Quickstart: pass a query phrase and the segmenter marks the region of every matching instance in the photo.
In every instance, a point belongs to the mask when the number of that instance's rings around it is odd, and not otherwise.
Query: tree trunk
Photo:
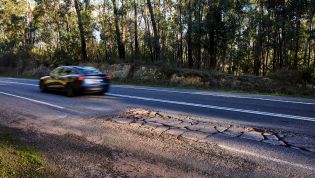
[[[187,48],[188,56],[188,67],[191,68],[193,67],[192,49],[192,4],[191,0],[189,0],[189,13],[188,11],[189,15],[188,25],[187,34],[187,47],[188,49]]]
[[[79,4],[78,0],[74,0],[75,8],[77,14],[78,24],[79,32],[80,34],[81,48],[82,61],[85,62],[87,62],[88,56],[87,58],[87,53],[86,42],[84,30],[82,21],[81,12],[81,8]]]
[[[177,66],[180,67],[182,66],[183,60],[183,34],[182,19],[182,0],[179,0],[179,25],[180,37],[179,42],[178,57]]]
[[[138,4],[137,0],[134,0],[134,21],[135,35],[134,33],[135,37],[134,35],[135,40],[134,38],[135,42],[135,57],[138,58],[139,54],[139,50],[138,35],[138,19],[137,21],[138,16],[138,12],[137,8]]]
[[[287,15],[286,4],[285,0],[281,0],[280,5],[281,3],[282,9],[280,13],[281,31],[280,33],[279,31],[279,36],[278,49],[279,49],[278,54],[279,58],[278,56],[279,61],[278,64],[277,64],[280,69],[284,67],[288,67],[289,63],[287,53],[287,42],[286,23]],[[274,44],[277,45],[277,43]]]
[[[154,61],[154,55],[152,51],[152,45],[154,45],[150,43],[148,44],[143,46],[143,54],[142,52],[144,59],[145,57],[146,62],[149,57],[151,58],[151,61]],[[145,31],[144,34],[146,36],[151,36],[149,25],[149,22],[147,12],[146,10],[142,9],[142,16],[144,20]],[[146,47],[149,51],[149,56],[148,58],[147,55]]]
[[[203,46],[201,46],[202,24],[202,20],[203,8],[200,1],[198,1],[199,5],[199,9],[197,13],[198,13],[198,27],[197,44],[198,44],[197,47],[197,52],[196,59],[197,69],[200,69],[201,65],[201,47]]]
[[[313,27],[313,22],[312,24],[313,20],[313,15],[314,14],[310,15],[309,24],[309,30],[308,45],[308,50],[307,65],[309,69],[310,67],[311,56],[311,52],[312,40],[311,39]]]
[[[308,57],[307,64],[308,68],[310,68],[311,56],[311,48],[312,44],[310,41],[308,52]]]
[[[221,18],[221,13],[219,9],[218,11],[218,7],[215,7],[215,6],[211,0],[208,1],[209,9],[209,17],[213,19],[210,23],[210,26],[208,32],[209,39],[208,52],[209,58],[208,63],[208,67],[209,65],[210,69],[215,70],[216,68],[217,63],[216,54],[217,43],[216,40],[217,32],[217,28],[219,25]]]
[[[262,0],[260,0],[259,12],[260,16],[258,28],[257,41],[256,45],[256,49],[255,51],[256,53],[254,61],[254,75],[259,76],[260,72],[262,57],[263,50],[262,49],[263,40],[262,36],[263,26],[262,28],[263,14],[263,4]]]
[[[216,62],[215,47],[215,33],[212,29],[209,35],[209,41],[210,41],[208,50],[209,52],[210,57],[209,66],[212,69],[216,69]]]
[[[163,25],[161,29],[161,24],[160,27],[158,31],[160,32],[161,36],[161,45],[162,43],[161,52],[161,57],[163,58],[165,57],[165,53],[167,46],[167,40],[166,42],[167,36],[167,31]],[[166,6],[168,2],[168,0],[163,0],[163,8],[162,13],[163,19],[162,23],[164,22],[165,24],[166,18],[166,13],[167,15],[166,9],[167,11],[167,6]]]
[[[126,9],[125,11],[126,5],[124,0],[121,0],[121,11],[120,9],[121,15],[120,23],[121,31],[121,42],[123,47],[123,51],[124,59],[126,59],[126,46],[125,48],[126,42],[126,32],[127,34],[126,29]]]
[[[272,68],[274,73],[277,69],[277,50],[278,52],[277,47],[274,42],[273,55]]]
[[[298,7],[296,14],[297,13],[296,17],[297,23],[296,21],[295,38],[295,48],[293,68],[297,70],[298,66],[298,54],[299,50],[300,36],[300,26],[301,22],[300,17],[300,11]]]
[[[116,0],[112,0],[113,4],[113,7],[115,19],[115,24],[116,38],[118,50],[120,60],[125,61],[125,45],[122,40],[121,35],[120,29],[119,26],[119,17],[117,4]]]
[[[56,21],[55,21],[57,29],[57,43],[56,47],[57,53],[57,60],[60,61],[61,59],[60,50],[61,52],[61,30],[59,17],[57,12],[54,13],[55,17]],[[58,7],[56,8],[60,9],[60,0],[56,1]]]
[[[159,36],[157,28],[157,26],[154,13],[151,2],[151,0],[147,0],[147,5],[149,9],[151,20],[154,36],[154,39],[155,59],[156,62],[160,62],[161,58],[160,60],[160,47]]]

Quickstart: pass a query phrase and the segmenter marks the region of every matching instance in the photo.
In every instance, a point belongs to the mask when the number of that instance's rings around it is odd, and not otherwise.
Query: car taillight
[[[77,79],[80,81],[82,81],[86,78],[82,77],[79,77]]]
[[[110,80],[112,80],[112,77],[110,76],[105,76],[105,79]]]

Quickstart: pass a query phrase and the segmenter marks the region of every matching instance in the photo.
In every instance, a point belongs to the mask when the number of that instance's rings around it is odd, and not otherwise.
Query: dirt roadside
[[[130,124],[123,124],[121,118],[131,118],[130,112],[125,115],[119,115],[108,118],[83,118],[72,116],[62,117],[55,117],[52,115],[40,116],[14,111],[0,109],[0,119],[1,125],[9,128],[20,140],[24,144],[28,146],[32,146],[46,156],[48,161],[56,170],[66,177],[266,177],[293,177],[301,175],[300,170],[292,168],[288,171],[285,167],[274,167],[267,164],[246,159],[242,157],[228,152],[214,144],[197,142],[179,138],[171,134],[161,137],[161,133],[157,132],[152,132],[152,128],[148,127],[141,127]],[[116,119],[121,122],[112,122]],[[139,117],[136,114],[131,117]]]

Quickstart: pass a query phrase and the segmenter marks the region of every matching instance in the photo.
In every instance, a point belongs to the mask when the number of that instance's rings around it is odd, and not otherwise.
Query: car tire
[[[47,89],[45,85],[41,83],[40,86],[40,92],[44,93],[47,92]]]
[[[72,97],[75,96],[75,91],[71,85],[69,83],[66,88],[66,94],[68,97]]]
[[[103,95],[107,92],[101,91],[103,92],[97,92],[96,95]]]
[[[99,95],[103,95],[106,94],[109,90],[108,86],[107,88],[106,88],[103,90],[95,94]]]

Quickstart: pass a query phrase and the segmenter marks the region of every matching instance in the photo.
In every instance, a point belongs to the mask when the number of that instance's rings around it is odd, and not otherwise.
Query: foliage
[[[1,0],[0,5],[0,65],[5,66],[18,67],[22,70],[28,65],[33,64],[51,66],[49,65],[77,64],[81,62],[113,63],[124,62],[161,65],[170,67],[187,68],[211,71],[215,70],[235,75],[253,74],[263,76],[282,70],[297,71],[297,75],[303,75],[307,83],[315,72],[315,28],[314,24],[315,0],[279,0],[275,1],[259,0],[211,0],[207,1],[199,0],[133,0],[129,1],[119,0],[44,0]]]

